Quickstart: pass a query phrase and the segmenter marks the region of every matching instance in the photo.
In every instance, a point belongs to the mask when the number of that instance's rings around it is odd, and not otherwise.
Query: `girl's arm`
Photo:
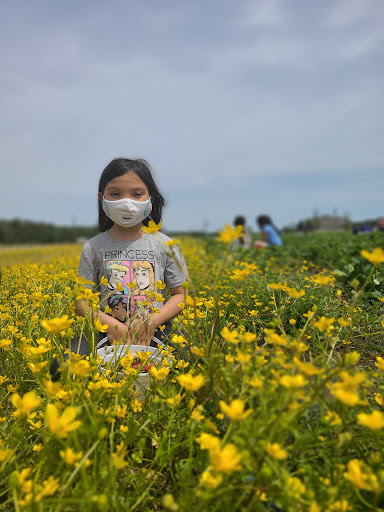
[[[159,326],[164,324],[178,315],[181,311],[181,308],[177,305],[184,302],[184,290],[182,286],[174,288],[169,288],[169,290],[171,297],[159,310],[159,312],[153,314],[148,320],[144,321],[137,319],[132,322],[130,329],[131,339],[137,334],[137,338],[135,337],[135,343],[141,345],[149,345],[150,342]]]
[[[144,321],[136,319],[128,326],[100,310],[98,311],[93,311],[85,300],[81,302],[75,302],[75,308],[76,314],[84,317],[86,313],[92,314],[92,318],[98,317],[102,324],[107,324],[108,328],[106,334],[108,341],[112,344],[116,340],[126,343],[134,342],[139,345],[149,345],[150,342],[159,326],[164,324],[178,315],[182,311],[178,304],[184,303],[184,290],[182,286],[168,289],[172,297],[161,307],[158,313],[154,313],[148,320]],[[137,333],[137,339],[135,336]]]

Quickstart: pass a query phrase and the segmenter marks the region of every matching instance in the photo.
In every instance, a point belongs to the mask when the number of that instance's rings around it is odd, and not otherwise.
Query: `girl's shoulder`
[[[94,247],[103,244],[105,244],[106,240],[106,232],[101,232],[89,239],[84,243],[84,247]]]
[[[172,239],[160,231],[159,231],[153,236],[157,236],[159,238],[161,242],[166,243],[170,241]]]

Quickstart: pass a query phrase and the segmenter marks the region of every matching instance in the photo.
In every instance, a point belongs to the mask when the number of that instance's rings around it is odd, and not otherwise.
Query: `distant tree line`
[[[25,244],[29,243],[33,244],[40,243],[73,243],[90,238],[98,233],[98,226],[57,226],[53,224],[41,222],[35,222],[16,218],[11,220],[0,220],[0,244]]]

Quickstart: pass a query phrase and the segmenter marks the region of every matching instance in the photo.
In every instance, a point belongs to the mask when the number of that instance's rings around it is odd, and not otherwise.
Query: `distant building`
[[[318,229],[324,231],[337,231],[344,230],[345,226],[345,218],[336,216],[327,215],[323,215],[318,217],[317,222],[318,220]]]

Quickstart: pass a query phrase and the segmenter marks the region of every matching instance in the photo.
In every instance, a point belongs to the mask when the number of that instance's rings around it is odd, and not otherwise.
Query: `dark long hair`
[[[240,215],[236,216],[233,222],[234,226],[236,227],[240,225],[243,227],[243,231],[238,237],[238,241],[240,245],[245,245],[244,232],[244,227],[246,223],[246,220],[244,216]]]
[[[163,197],[159,191],[154,179],[152,170],[149,164],[143,159],[132,160],[125,158],[114,158],[107,166],[102,173],[100,178],[98,191],[104,195],[104,191],[107,185],[110,181],[131,171],[132,171],[143,181],[147,188],[152,201],[152,210],[150,216],[143,221],[143,225],[147,226],[150,218],[157,224],[162,220],[162,211],[165,201]],[[99,228],[100,232],[105,231],[113,226],[113,221],[109,219],[103,210],[100,200],[98,201],[99,223]]]
[[[256,222],[258,223],[260,229],[261,229],[266,225],[270,225],[275,229],[277,233],[280,233],[279,229],[275,226],[271,218],[267,215],[261,215],[256,218]]]

